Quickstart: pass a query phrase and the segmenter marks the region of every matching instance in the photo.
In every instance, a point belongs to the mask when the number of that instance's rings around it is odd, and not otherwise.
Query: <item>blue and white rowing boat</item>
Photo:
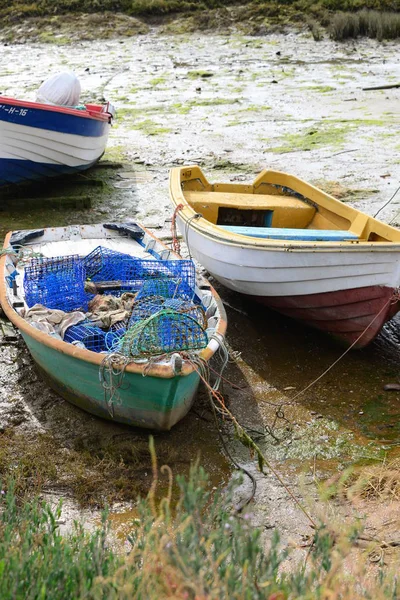
[[[32,180],[37,180],[87,169],[99,160],[104,153],[113,116],[113,110],[109,104],[101,105],[87,104],[82,109],[22,101],[0,96],[0,186],[19,183]]]

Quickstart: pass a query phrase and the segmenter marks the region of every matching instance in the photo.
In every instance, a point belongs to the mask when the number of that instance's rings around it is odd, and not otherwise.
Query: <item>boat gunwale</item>
[[[170,170],[169,188],[170,198],[177,212],[176,217],[184,222],[185,230],[192,229],[200,234],[221,244],[228,246],[269,251],[280,251],[301,252],[308,251],[319,252],[344,251],[356,252],[375,251],[379,252],[400,251],[400,242],[388,241],[345,241],[341,242],[331,241],[314,242],[304,241],[262,239],[241,234],[226,231],[217,225],[209,221],[199,213],[194,210],[187,200],[181,188],[181,173],[189,169],[198,168],[198,165],[174,167]],[[361,211],[350,207],[354,211],[388,227],[390,226]],[[324,193],[330,199],[336,203],[340,201]],[[302,183],[312,186],[296,177]],[[179,211],[179,205],[183,205]]]
[[[13,105],[30,109],[34,109],[53,112],[95,120],[107,122],[112,118],[112,113],[107,111],[103,112],[91,110],[86,108],[86,110],[81,110],[73,108],[41,103],[37,102],[20,100],[0,95],[0,104]],[[106,104],[92,105],[93,106],[108,106],[107,102]],[[29,127],[29,123],[25,126]]]
[[[82,361],[101,366],[105,355],[79,348],[67,342],[56,339],[30,325],[9,303],[6,290],[5,269],[7,256],[4,254],[0,259],[0,305],[7,317],[18,330],[25,333],[36,341],[56,351]],[[177,374],[170,364],[152,364],[147,361],[143,363],[129,363],[124,372],[146,376],[168,379],[178,376],[188,376],[196,370],[193,365],[184,360],[181,371]],[[219,312],[219,317],[215,333],[217,339],[209,342],[206,348],[202,349],[198,354],[200,358],[207,362],[212,358],[219,346],[218,336],[224,341],[227,325],[226,312],[220,297],[214,288],[207,280],[203,278],[208,283]],[[139,224],[145,232],[178,258],[182,258],[174,252],[146,228]],[[13,231],[9,231],[6,235],[2,249],[9,248]],[[213,350],[212,345],[217,345]]]

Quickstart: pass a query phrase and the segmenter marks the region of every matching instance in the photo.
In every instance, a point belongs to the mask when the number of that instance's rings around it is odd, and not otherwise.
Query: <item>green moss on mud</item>
[[[188,78],[193,80],[198,79],[204,79],[209,78],[214,76],[214,73],[207,71],[201,70],[197,71],[189,71],[187,72],[187,76]]]
[[[276,451],[278,459],[283,460],[287,459],[304,460],[312,459],[317,456],[320,459],[329,460],[334,459],[354,462],[364,459],[382,460],[385,456],[385,449],[373,443],[358,443],[353,433],[345,430],[341,430],[335,421],[323,419],[318,419],[307,424],[305,428],[301,431],[296,431],[296,441],[286,447],[277,447]]]
[[[166,134],[171,132],[171,128],[162,126],[155,122],[150,119],[146,119],[142,121],[132,123],[131,127],[144,133],[145,135],[154,136]]]
[[[38,41],[45,43],[57,45],[65,45],[69,43],[71,39],[66,36],[61,36],[51,32],[49,32],[45,31],[40,33],[38,37],[39,37]]]
[[[201,99],[189,101],[188,104],[192,107],[211,106],[224,105],[235,104],[240,102],[240,98],[212,98],[208,99]]]
[[[191,109],[191,106],[188,104],[176,103],[171,106],[172,109],[175,113],[184,115],[189,113]]]
[[[221,159],[214,162],[213,165],[213,169],[221,171],[224,171],[236,173],[239,172],[253,174],[251,173],[257,172],[257,166],[247,163],[246,164],[233,162],[229,160],[225,160]]]
[[[166,83],[168,79],[168,76],[166,75],[161,75],[159,76],[154,78],[149,81],[150,85],[155,87]]]
[[[360,128],[371,127],[383,127],[388,125],[388,122],[380,119],[354,119],[350,120],[340,119],[336,119],[321,123],[302,132],[294,134],[287,134],[281,138],[283,143],[278,146],[267,148],[266,151],[277,153],[285,153],[295,151],[310,151],[322,147],[341,148],[347,140],[350,135]],[[270,139],[264,141],[270,142]]]
[[[338,181],[324,180],[319,179],[312,181],[312,184],[317,187],[336,198],[344,202],[354,201],[360,199],[364,199],[374,194],[378,193],[379,190],[375,189],[364,189],[352,188],[345,186]]]
[[[302,89],[306,89],[319,93],[328,93],[336,90],[337,89],[331,86],[306,86],[306,87]]]
[[[127,150],[126,146],[122,145],[117,145],[111,146],[113,145],[108,144],[104,156],[104,160],[118,163],[119,162],[124,162],[127,158]]]
[[[334,147],[338,148],[342,147],[346,140],[349,133],[354,130],[354,126],[350,125],[342,126],[328,123],[324,123],[300,133],[294,134],[288,134],[281,138],[283,143],[278,146],[267,148],[265,151],[277,153],[284,153],[296,151],[309,151],[323,147]]]

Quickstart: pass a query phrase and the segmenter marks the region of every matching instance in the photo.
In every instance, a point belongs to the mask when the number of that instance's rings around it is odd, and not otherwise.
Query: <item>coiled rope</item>
[[[125,356],[117,352],[106,354],[99,368],[99,380],[103,388],[105,403],[108,411],[111,418],[114,418],[114,405],[121,405],[122,402],[118,390],[123,387],[123,382],[126,369],[129,363],[134,361],[130,358]]]
[[[14,245],[16,246],[0,249],[0,258],[4,256],[11,256],[16,258],[16,263],[26,261],[32,258],[39,258],[43,257],[43,254],[39,252],[35,252],[32,248],[21,245]]]

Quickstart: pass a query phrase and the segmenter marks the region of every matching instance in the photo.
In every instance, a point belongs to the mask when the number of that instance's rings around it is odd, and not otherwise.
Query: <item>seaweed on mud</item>
[[[0,473],[2,479],[12,477],[15,483],[15,491],[20,498],[50,490],[55,491],[62,489],[65,494],[69,492],[81,506],[100,507],[116,501],[135,501],[138,495],[146,495],[150,485],[150,480],[147,474],[151,471],[151,464],[148,448],[148,436],[131,434],[113,435],[104,440],[98,434],[76,437],[68,446],[49,433],[43,433],[27,436],[11,428],[0,435]],[[181,455],[178,449],[161,440],[157,445],[159,456],[163,463],[189,464],[189,460]]]

